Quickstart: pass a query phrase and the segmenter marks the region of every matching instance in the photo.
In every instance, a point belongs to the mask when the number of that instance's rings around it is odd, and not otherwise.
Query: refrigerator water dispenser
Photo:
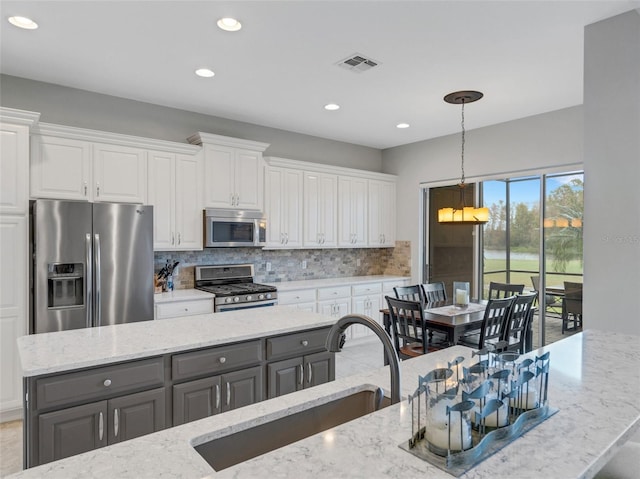
[[[83,263],[56,263],[48,265],[48,308],[66,308],[80,306],[84,306],[84,285]]]

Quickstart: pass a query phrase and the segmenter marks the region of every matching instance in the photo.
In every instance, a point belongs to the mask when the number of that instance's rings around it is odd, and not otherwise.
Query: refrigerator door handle
[[[94,234],[94,252],[95,282],[95,297],[94,316],[95,326],[101,326],[101,295],[100,291],[101,287],[101,263],[100,240],[100,234]]]
[[[85,274],[86,302],[85,306],[86,310],[86,327],[91,327],[93,308],[93,275],[92,252],[91,234],[87,233],[85,236],[85,261],[86,269]]]

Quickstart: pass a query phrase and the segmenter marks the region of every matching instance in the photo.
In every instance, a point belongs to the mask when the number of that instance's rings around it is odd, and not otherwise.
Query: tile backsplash
[[[411,276],[410,241],[397,241],[395,248],[327,249],[292,250],[265,250],[257,248],[228,248],[206,249],[202,251],[170,252],[155,252],[155,270],[159,270],[167,261],[179,263],[174,273],[174,284],[176,289],[194,288],[194,267],[198,265],[219,264],[255,264],[255,282],[274,282],[385,274],[392,275]],[[271,265],[267,272],[267,263]],[[305,261],[307,268],[302,268]]]

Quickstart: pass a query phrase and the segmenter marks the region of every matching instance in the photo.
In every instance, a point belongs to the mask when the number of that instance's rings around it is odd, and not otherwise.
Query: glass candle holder
[[[454,307],[461,309],[465,309],[468,307],[470,294],[470,282],[461,282],[453,281],[453,291]]]

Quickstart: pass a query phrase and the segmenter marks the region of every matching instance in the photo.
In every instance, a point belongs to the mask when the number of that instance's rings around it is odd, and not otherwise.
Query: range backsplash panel
[[[162,268],[167,262],[180,262],[174,273],[174,289],[188,289],[194,287],[194,267],[198,265],[219,264],[239,264],[250,263],[255,265],[255,281],[265,283],[344,277],[385,274],[390,275],[411,276],[410,241],[397,241],[395,248],[327,249],[292,250],[267,250],[256,248],[226,248],[206,249],[202,251],[162,252],[155,252],[155,267],[156,271]],[[306,269],[302,268],[302,262],[306,260]],[[271,270],[267,272],[267,263],[270,263]]]

